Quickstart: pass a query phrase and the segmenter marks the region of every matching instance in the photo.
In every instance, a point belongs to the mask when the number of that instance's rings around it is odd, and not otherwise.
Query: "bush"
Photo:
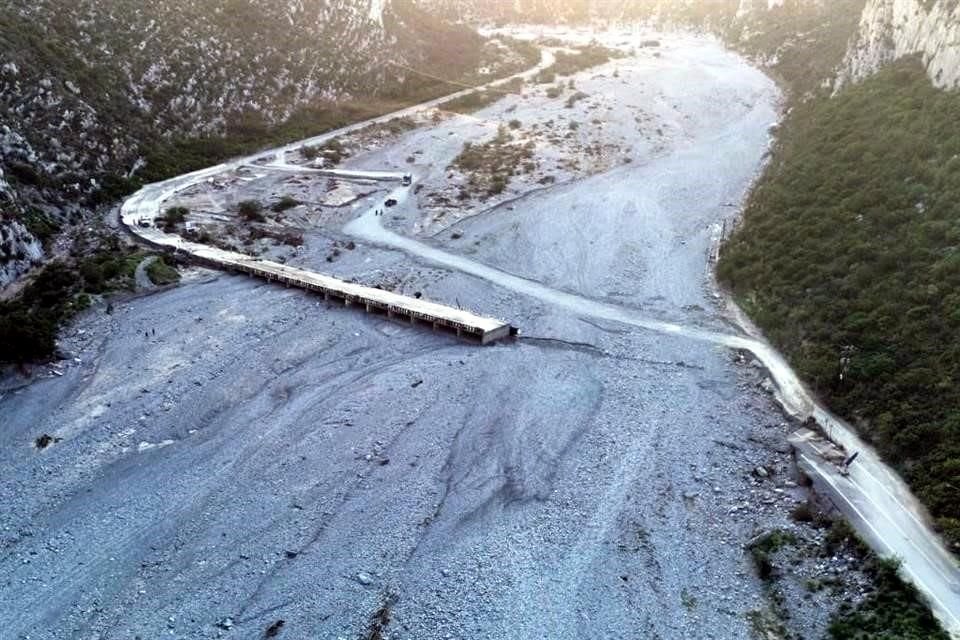
[[[246,200],[240,202],[238,205],[238,212],[239,216],[248,222],[265,222],[266,219],[262,212],[263,210],[261,203],[255,200]]]
[[[57,333],[60,323],[76,310],[73,304],[74,297],[79,289],[78,274],[64,262],[54,262],[47,265],[15,300],[0,303],[0,363],[23,363],[51,358],[55,353]]]
[[[815,518],[813,510],[809,502],[801,503],[795,506],[791,513],[792,519],[798,522],[813,522]]]
[[[541,84],[549,84],[554,82],[558,76],[568,76],[576,73],[605,63],[616,57],[621,57],[621,52],[598,45],[588,45],[580,48],[579,53],[573,54],[561,51],[557,52],[555,63],[550,67],[539,72],[534,78],[535,82]]]
[[[180,281],[180,275],[178,271],[167,263],[163,257],[157,257],[153,262],[148,265],[146,271],[147,275],[153,284],[160,286],[174,284]]]
[[[581,91],[577,91],[577,92],[568,97],[565,107],[568,109],[574,108],[577,103],[589,97],[589,95]]]
[[[515,140],[509,126],[501,125],[496,136],[488,142],[477,144],[466,142],[462,151],[454,160],[451,166],[469,175],[469,185],[487,197],[498,195],[505,191],[513,175],[523,170],[530,171],[536,166],[532,161],[534,146],[533,141],[523,142]],[[469,199],[469,191],[460,191],[459,200]]]
[[[772,561],[771,556],[783,548],[797,543],[796,537],[790,532],[779,530],[774,530],[761,537],[752,543],[750,547],[750,553],[759,577],[766,582],[774,577],[776,572]]]
[[[875,561],[871,576],[876,586],[876,591],[856,607],[844,603],[832,620],[829,629],[829,637],[834,640],[949,640],[949,636],[941,627],[921,598],[915,587],[903,581],[899,575],[899,564],[896,560],[884,559]]]
[[[167,209],[158,221],[165,232],[170,233],[176,230],[177,226],[184,223],[189,212],[187,208],[180,206],[175,206]]]
[[[770,557],[769,553],[761,549],[755,548],[751,548],[751,555],[758,577],[764,581],[769,581],[775,576],[775,570]]]
[[[272,211],[276,213],[280,213],[300,205],[301,203],[293,197],[285,195],[271,207]]]
[[[444,110],[460,114],[470,114],[492,105],[503,97],[502,93],[492,90],[488,91],[475,91],[447,101],[439,106]]]
[[[350,155],[348,151],[338,139],[332,139],[318,149],[318,154],[324,158],[331,166],[335,166],[339,164]]]
[[[60,225],[46,214],[37,209],[30,209],[20,216],[20,220],[28,230],[46,246],[47,246],[60,229]]]

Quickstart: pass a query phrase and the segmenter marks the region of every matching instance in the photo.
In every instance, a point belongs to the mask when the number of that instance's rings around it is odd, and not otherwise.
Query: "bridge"
[[[449,333],[463,339],[479,344],[486,345],[518,334],[518,329],[503,321],[478,315],[466,310],[349,282],[316,272],[188,241],[178,235],[164,233],[153,225],[163,203],[178,192],[197,183],[191,179],[164,190],[164,184],[146,186],[127,200],[121,208],[121,219],[126,228],[140,241],[155,248],[210,267],[240,273],[299,288],[321,295],[325,299],[390,319]],[[395,180],[395,176],[374,176],[367,174],[364,178]]]

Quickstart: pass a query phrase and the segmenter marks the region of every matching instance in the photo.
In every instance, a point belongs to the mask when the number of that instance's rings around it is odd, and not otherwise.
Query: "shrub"
[[[876,590],[856,607],[844,603],[829,625],[829,636],[831,640],[886,640],[895,638],[899,640],[949,640],[949,636],[941,627],[921,598],[915,587],[903,581],[899,575],[899,561],[881,558],[874,563],[872,575]]]
[[[0,303],[0,363],[22,363],[50,358],[55,354],[57,331],[61,322],[75,311],[73,300],[79,289],[79,276],[66,262],[58,261],[45,266],[32,283],[28,284],[16,299]]]
[[[566,108],[571,109],[580,101],[585,99],[589,97],[589,95],[581,91],[579,91],[569,96],[565,105]]]
[[[350,155],[340,140],[335,138],[327,142],[319,149],[319,153],[333,166],[337,165]]]
[[[501,92],[493,90],[487,90],[483,91],[475,91],[447,101],[439,106],[446,111],[462,114],[468,114],[473,113],[489,106],[500,100],[504,96]]]
[[[187,208],[180,206],[175,206],[167,208],[164,213],[157,221],[165,231],[169,233],[174,231],[178,225],[183,224],[189,212]]]
[[[791,518],[798,522],[812,522],[814,519],[814,514],[811,506],[809,502],[804,502],[795,506],[791,513]]]
[[[147,275],[153,284],[160,286],[174,284],[180,281],[180,275],[178,271],[167,263],[163,257],[159,257],[149,264],[146,270]]]
[[[759,548],[751,548],[751,555],[758,577],[764,581],[769,581],[774,577],[775,571],[769,553]]]
[[[246,200],[240,202],[238,205],[238,212],[241,218],[249,222],[264,222],[267,220],[262,213],[263,209],[261,203],[255,200]]]
[[[514,139],[509,126],[501,125],[495,137],[488,142],[477,144],[467,142],[451,166],[470,175],[470,186],[479,188],[483,196],[493,196],[503,193],[509,184],[512,175],[520,173],[525,170],[530,170],[535,144],[531,141],[523,143]],[[464,200],[469,199],[469,192],[462,189],[457,199]]]
[[[31,234],[38,238],[46,247],[60,229],[60,225],[46,214],[37,209],[30,209],[20,216],[20,221],[24,224]]]
[[[272,211],[276,213],[280,213],[300,205],[301,203],[293,197],[285,195],[271,207]]]

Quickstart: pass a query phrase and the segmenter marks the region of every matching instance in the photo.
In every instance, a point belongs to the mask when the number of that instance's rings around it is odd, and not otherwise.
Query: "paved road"
[[[904,558],[903,572],[928,598],[934,611],[946,627],[955,634],[960,625],[957,615],[960,610],[960,580],[955,561],[937,540],[931,537],[924,516],[908,508],[912,501],[905,501],[894,493],[898,488],[897,481],[887,477],[887,470],[877,463],[875,453],[865,448],[854,449],[860,453],[846,475],[842,475],[837,464],[830,460],[837,448],[806,429],[794,433],[790,440],[796,449],[798,463],[813,480],[819,492],[829,497],[844,515],[879,554]]]

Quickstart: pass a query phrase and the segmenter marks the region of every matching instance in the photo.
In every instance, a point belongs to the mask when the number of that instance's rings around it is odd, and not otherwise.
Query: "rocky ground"
[[[516,323],[524,338],[483,349],[323,303],[312,296],[240,277],[193,270],[178,288],[91,310],[64,336],[61,373],[25,384],[15,375],[5,380],[0,437],[0,623],[10,638],[261,638],[747,638],[759,632],[757,618],[776,607],[746,544],[779,528],[814,541],[819,531],[790,517],[808,498],[793,470],[787,424],[765,389],[765,372],[735,352],[679,335],[664,336],[572,313],[458,272],[437,268],[396,251],[352,242],[338,227],[304,217],[305,244],[288,259],[327,272],[467,306]],[[729,327],[709,285],[707,257],[714,226],[742,199],[767,149],[767,127],[778,115],[774,83],[710,40],[666,37],[659,57],[643,54],[575,77],[575,86],[592,96],[571,106],[536,90],[468,116],[448,116],[344,161],[349,168],[388,169],[411,166],[424,190],[385,221],[395,230],[430,237],[435,245],[563,290],[693,326]],[[610,112],[585,132],[633,159],[563,176],[553,188],[539,189],[537,174],[514,181],[498,199],[470,198],[441,217],[426,201],[451,179],[450,165],[466,141],[484,142],[514,117],[527,136],[563,119],[584,120],[600,108]],[[805,597],[788,598],[802,637],[821,637],[829,614],[829,599]],[[543,152],[538,170],[558,174],[553,152]],[[345,220],[363,211],[360,200],[343,209]],[[332,241],[344,249],[328,262]],[[239,199],[228,185],[221,197]]]

